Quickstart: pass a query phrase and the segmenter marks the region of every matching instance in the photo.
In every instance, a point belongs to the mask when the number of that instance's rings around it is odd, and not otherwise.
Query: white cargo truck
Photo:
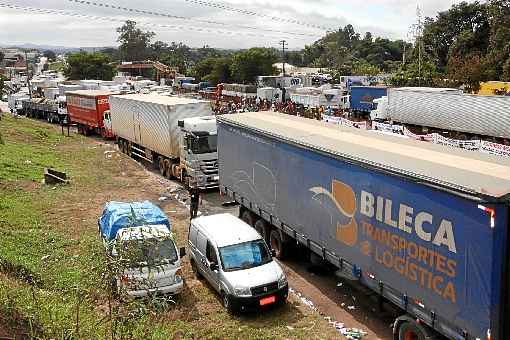
[[[131,94],[120,96],[113,96],[109,97],[110,109],[110,116],[112,131],[117,138],[119,147],[124,153],[150,162],[159,168],[161,174],[169,178],[176,178],[188,185],[196,186],[202,189],[218,187],[218,173],[217,138],[216,121],[209,102],[186,98],[164,96],[153,94]]]
[[[22,111],[22,102],[30,99],[30,97],[28,93],[22,92],[12,94],[8,95],[8,107],[11,113],[16,113],[16,114]]]
[[[485,136],[510,138],[510,97],[502,96],[485,96],[465,94],[460,90],[456,89],[412,88],[389,88],[387,96],[378,100],[376,110],[371,111],[371,120],[376,121],[385,121],[437,129]]]

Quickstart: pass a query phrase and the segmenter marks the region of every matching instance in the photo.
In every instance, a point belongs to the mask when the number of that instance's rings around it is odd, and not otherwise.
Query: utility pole
[[[417,11],[416,9],[418,23],[417,21],[417,40],[419,59],[419,86],[421,86],[422,68],[422,45],[423,27],[422,22],[421,11],[419,5],[417,5]]]
[[[26,49],[24,50],[25,54],[25,59],[27,78],[27,84],[29,91],[29,96],[31,100],[32,98],[32,90],[30,82],[30,77],[28,61],[27,51]]]
[[[287,43],[286,40],[279,41],[282,46],[282,52],[283,62],[282,66],[283,70],[283,76],[285,76],[285,62],[286,60],[285,55],[285,51]]]

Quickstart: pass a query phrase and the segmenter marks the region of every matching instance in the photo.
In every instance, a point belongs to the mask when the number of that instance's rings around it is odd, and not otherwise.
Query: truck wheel
[[[254,225],[254,229],[259,233],[267,244],[269,244],[269,229],[266,222],[262,219],[258,219],[255,223]]]
[[[158,162],[158,166],[160,174],[164,177],[166,174],[166,170],[165,166],[164,159],[160,157]]]
[[[405,322],[403,323],[402,323],[399,329],[399,333],[398,339],[401,340],[425,340],[427,337],[428,332],[420,325],[414,322]]]
[[[275,251],[276,255],[277,260],[282,260],[285,258],[284,245],[279,232],[278,230],[272,230],[270,234],[270,245],[271,249]]]
[[[254,225],[254,220],[253,216],[251,212],[247,210],[246,210],[242,213],[241,218],[242,220],[249,225],[253,227]]]
[[[166,178],[171,179],[172,179],[171,168],[171,164],[170,160],[166,159],[164,160],[164,164],[166,172]]]

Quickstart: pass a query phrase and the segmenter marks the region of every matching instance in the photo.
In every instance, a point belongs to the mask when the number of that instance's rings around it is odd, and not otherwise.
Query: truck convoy
[[[67,111],[70,117],[70,121],[77,124],[78,131],[80,134],[89,135],[95,133],[100,135],[104,138],[110,138],[114,137],[110,129],[106,128],[104,122],[104,112],[109,110],[109,96],[113,94],[113,92],[100,90],[79,90],[66,93]]]
[[[218,173],[216,121],[209,102],[186,98],[144,94],[132,94],[128,95],[110,97],[110,110],[112,133],[117,136],[118,146],[123,152],[152,163],[159,168],[162,175],[169,178],[174,177],[186,184],[195,185],[202,189],[207,188],[213,188],[218,186]]]
[[[371,114],[371,119],[375,121],[387,121],[424,127],[494,137],[510,138],[510,96],[487,96],[464,94],[458,89],[408,88],[390,88],[388,92],[387,98],[383,100],[383,106],[380,101],[377,108]]]
[[[337,274],[358,282],[374,291],[383,301],[392,303],[400,308],[402,314],[394,322],[395,339],[432,339],[440,333],[450,339],[510,339],[510,295],[508,289],[510,274],[509,238],[510,188],[510,161],[501,158],[342,127],[293,116],[260,111],[257,115],[247,114],[218,116],[218,142],[220,173],[220,191],[240,204],[240,217],[263,235],[279,257],[284,257],[290,243],[305,247],[337,268]]]
[[[160,293],[179,294],[183,289],[183,282],[181,270],[181,257],[185,255],[185,248],[181,248],[178,253],[171,230],[171,225],[168,218],[161,209],[149,202],[145,201],[128,203],[120,202],[107,202],[102,214],[98,221],[99,232],[107,253],[115,258],[124,260],[115,262],[125,264],[119,267],[113,266],[114,272],[112,276],[112,286],[117,293],[138,297],[154,293]]]

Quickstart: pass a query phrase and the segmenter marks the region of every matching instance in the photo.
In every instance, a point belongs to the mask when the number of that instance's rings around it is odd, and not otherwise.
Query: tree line
[[[351,24],[330,33],[301,50],[286,52],[285,59],[288,63],[298,66],[325,68],[336,78],[340,75],[374,75],[382,73],[392,74],[391,84],[397,86],[464,86],[467,91],[476,91],[483,80],[501,80],[510,81],[510,0],[489,0],[483,3],[476,1],[471,3],[463,2],[452,6],[449,10],[439,13],[433,18],[426,18],[420,34],[412,44],[403,40],[393,40],[374,36],[369,32],[360,35]],[[252,83],[257,75],[270,75],[276,72],[272,65],[282,59],[281,51],[271,48],[254,48],[236,51],[217,49],[206,46],[199,48],[192,48],[181,42],[153,41],[154,32],[140,30],[134,21],[129,21],[117,29],[119,47],[105,49],[97,53],[80,53],[68,56],[67,75],[72,78],[92,78],[109,79],[113,73],[113,63],[123,61],[153,60],[178,68],[180,72],[194,76],[200,81],[205,79],[213,84],[221,82]]]

